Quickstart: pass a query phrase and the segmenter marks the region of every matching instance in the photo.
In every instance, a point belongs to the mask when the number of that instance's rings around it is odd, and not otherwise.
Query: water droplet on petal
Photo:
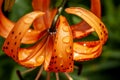
[[[63,26],[62,29],[66,32],[70,31],[69,30],[67,26]]]
[[[40,57],[36,58],[36,60],[38,63],[42,63],[44,59],[44,57],[42,56],[38,56]]]
[[[86,46],[85,42],[83,45],[84,46]]]
[[[67,47],[66,50],[67,53],[70,53],[72,51],[70,47]]]
[[[25,19],[24,18],[24,23],[29,24],[31,21],[32,23],[33,18],[32,20],[32,17],[30,17]]]
[[[62,41],[65,43],[69,43],[70,41],[70,36],[65,36],[67,37],[64,37]]]

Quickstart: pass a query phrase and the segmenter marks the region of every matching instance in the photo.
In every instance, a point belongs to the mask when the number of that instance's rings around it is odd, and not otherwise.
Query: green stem
[[[67,1],[68,0],[63,0],[63,1],[59,8],[58,7],[58,12],[56,14],[54,18],[51,26],[49,30],[49,32],[56,32],[56,28],[54,27],[56,27],[56,23],[63,10],[65,5]]]

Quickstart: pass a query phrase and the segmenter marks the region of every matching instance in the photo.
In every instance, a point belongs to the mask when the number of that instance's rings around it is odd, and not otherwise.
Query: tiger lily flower
[[[84,61],[92,59],[97,57],[101,54],[102,48],[106,41],[108,36],[108,33],[106,28],[102,21],[100,20],[101,14],[100,4],[100,0],[91,0],[91,11],[85,9],[80,7],[74,7],[66,8],[65,11],[70,14],[76,15],[85,20],[77,24],[73,25],[70,26],[67,20],[64,16],[60,15],[60,16],[55,26],[55,33],[54,31],[50,31],[52,23],[53,20],[58,10],[56,9],[52,9],[54,10],[49,9],[50,1],[51,0],[33,0],[32,3],[34,11],[30,13],[27,14],[18,20],[16,23],[12,22],[5,17],[2,12],[0,8],[0,35],[4,37],[6,39],[3,46],[3,50],[7,55],[11,57],[18,63],[23,66],[28,67],[36,67],[42,65],[44,65],[44,69],[45,71],[58,73],[59,72],[64,72],[67,76],[66,72],[72,72],[73,70],[74,65],[74,61]],[[99,40],[94,41],[74,42],[73,40],[77,38],[80,39],[86,36],[92,32],[94,31],[98,34]],[[26,48],[22,48],[20,47],[21,43],[28,44],[33,44],[33,46]],[[33,29],[29,28],[33,22]],[[0,7],[1,7],[3,0],[1,0],[0,3]],[[43,6],[43,3],[47,3],[45,4]]]

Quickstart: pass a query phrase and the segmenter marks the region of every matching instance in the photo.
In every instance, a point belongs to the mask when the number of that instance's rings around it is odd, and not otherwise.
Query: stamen
[[[76,69],[79,69],[79,67],[74,65],[75,70]]]
[[[42,71],[43,71],[43,67],[42,65],[35,79],[36,80],[38,80],[41,75]]]
[[[20,71],[18,69],[16,72],[20,80],[24,80],[22,76]]]
[[[69,74],[65,72],[64,74],[66,75],[69,80],[73,80],[73,79]]]
[[[57,73],[55,73],[56,77],[56,80],[59,80],[59,74]]]
[[[82,71],[82,64],[79,64],[79,66],[74,66],[75,70],[76,68],[78,72],[78,75],[80,75]]]
[[[21,72],[22,76],[23,75],[34,70],[35,69],[36,69],[36,67],[34,68],[28,69],[26,70]]]
[[[47,76],[46,80],[50,80],[50,72],[47,72]]]

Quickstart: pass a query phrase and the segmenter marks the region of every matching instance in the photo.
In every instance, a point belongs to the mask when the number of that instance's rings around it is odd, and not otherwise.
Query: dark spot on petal
[[[14,31],[12,31],[12,34],[14,34]]]
[[[7,45],[9,45],[9,42],[7,42]]]
[[[19,35],[21,35],[21,32],[19,32]]]
[[[59,72],[60,70],[61,69],[56,70]]]
[[[20,42],[22,39],[21,37]]]
[[[15,36],[15,40],[17,37],[18,36]]]
[[[56,61],[53,63],[56,64]]]
[[[104,29],[104,26],[101,27]]]
[[[71,57],[68,58],[71,59]]]
[[[72,56],[72,53],[69,55]]]
[[[54,59],[54,55],[53,57],[50,59]]]
[[[6,49],[4,45],[3,49]]]
[[[11,49],[12,54],[13,53],[13,49]]]
[[[54,57],[57,58],[57,56]]]
[[[54,52],[56,52],[56,49],[54,49]]]
[[[103,41],[103,38],[100,39]]]
[[[63,65],[60,66],[63,67]]]
[[[52,63],[54,62],[50,62],[50,65],[54,64]]]
[[[7,45],[5,48],[6,49],[8,49]]]
[[[13,58],[15,58],[15,55],[13,55]]]
[[[17,43],[18,42],[13,43],[16,45]]]
[[[58,69],[56,66],[55,69]]]

